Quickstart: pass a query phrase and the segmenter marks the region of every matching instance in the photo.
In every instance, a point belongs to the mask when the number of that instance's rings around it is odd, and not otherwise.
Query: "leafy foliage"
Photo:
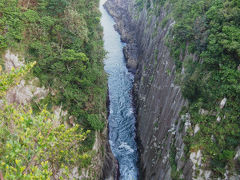
[[[35,62],[22,67],[21,68],[16,70],[14,69],[9,73],[8,74],[4,73],[1,74],[0,79],[0,98],[2,98],[6,95],[6,91],[12,86],[17,84],[21,78],[22,77],[37,63]],[[2,69],[2,68],[0,65],[0,74]]]
[[[17,1],[15,0],[1,0],[0,3],[0,50],[4,48],[11,47],[12,45],[10,44],[16,41],[18,42],[23,39],[22,38],[23,25],[21,20],[22,14],[17,6]]]
[[[45,2],[47,9],[42,8],[36,12],[42,18],[32,27],[27,27],[27,31],[39,32],[41,34],[30,33],[29,38],[33,40],[29,45],[29,56],[27,59],[30,61],[39,61],[33,73],[38,76],[44,86],[49,86],[57,91],[57,95],[52,97],[57,104],[62,104],[64,108],[68,109],[71,114],[77,117],[79,123],[89,128],[93,128],[87,119],[88,119],[88,114],[97,114],[103,111],[102,107],[105,107],[105,99],[106,86],[105,75],[103,71],[103,65],[102,60],[104,56],[103,44],[101,36],[99,36],[101,29],[99,25],[99,20],[100,14],[96,9],[98,5],[95,0],[89,1],[74,1],[66,3],[64,0],[61,0],[60,5],[63,9],[58,18],[55,13],[51,14],[51,7],[59,6],[59,2],[55,0],[49,1],[51,2],[41,0],[43,4]],[[86,2],[89,4],[84,6]]]
[[[88,132],[84,132],[77,126],[68,129],[63,125],[57,125],[54,122],[54,117],[45,109],[35,116],[30,107],[15,107],[6,103],[4,99],[2,100],[0,111],[0,169],[5,179],[50,179],[51,176],[56,176],[56,173],[60,168],[63,169],[62,178],[67,177],[70,171],[68,167],[80,163],[82,156],[79,151],[80,142],[84,140]],[[0,94],[5,94],[9,87],[17,83],[17,82],[29,69],[33,67],[32,63],[19,70],[12,70],[11,74],[1,73],[0,78],[1,85]]]
[[[49,104],[62,105],[70,114],[75,116],[79,124],[86,129],[96,129],[88,119],[88,115],[98,115],[99,124],[104,124],[104,118],[101,113],[106,111],[105,105],[106,89],[106,76],[103,70],[103,58],[105,54],[103,47],[103,43],[101,35],[102,29],[99,24],[100,20],[100,14],[98,10],[98,1],[94,0],[75,0],[71,1],[61,0],[39,0],[37,4],[27,6],[25,5],[19,6],[18,1],[14,0],[7,1],[0,0],[0,16],[2,16],[0,20],[0,37],[1,41],[0,50],[4,50],[8,47],[17,47],[17,44],[24,44],[24,49],[28,51],[25,54],[27,62],[38,62],[33,69],[33,74],[39,78],[42,84],[47,88],[53,89],[56,93],[49,98]]]
[[[223,176],[226,166],[233,167],[232,161],[236,147],[240,144],[239,117],[240,113],[239,109],[240,105],[239,87],[240,79],[240,72],[238,69],[240,63],[239,59],[240,41],[239,37],[240,27],[239,21],[240,7],[239,1],[232,0],[196,1],[181,0],[177,1],[172,0],[173,8],[173,15],[176,23],[170,34],[170,36],[175,38],[170,38],[169,43],[177,65],[177,71],[181,70],[183,66],[186,66],[182,84],[183,95],[190,100],[189,110],[192,118],[193,124],[199,123],[201,130],[198,135],[191,137],[191,148],[198,147],[204,150],[204,155],[207,161],[211,161],[210,165],[216,176]],[[190,53],[194,54],[199,58],[186,62],[186,60],[179,57],[188,57]],[[227,99],[227,103],[223,110],[219,108],[220,101],[225,97]],[[210,113],[207,115],[200,115],[198,111],[202,108],[207,109]],[[215,121],[217,118],[215,114],[221,118],[220,122]]]
[[[85,168],[91,160],[91,156],[87,153],[93,147],[95,130],[102,130],[104,127],[106,108],[106,76],[103,69],[103,59],[105,52],[103,48],[102,33],[102,29],[100,25],[100,13],[98,9],[99,0],[40,0],[36,1],[0,0],[0,53],[4,52],[8,48],[19,51],[23,54],[28,65],[17,71],[13,71],[10,75],[2,74],[3,79],[0,82],[0,95],[2,99],[5,92],[9,87],[18,82],[18,79],[36,63],[32,70],[33,75],[38,77],[42,85],[43,85],[52,92],[38,105],[34,104],[34,113],[31,112],[30,108],[16,109],[8,104],[4,105],[7,115],[0,121],[5,122],[10,121],[16,125],[16,132],[11,132],[7,124],[3,124],[7,134],[5,137],[22,147],[22,152],[29,153],[28,159],[20,159],[22,169],[18,169],[12,160],[8,162],[2,161],[5,163],[1,168],[8,166],[17,169],[18,175],[15,177],[10,177],[14,169],[2,172],[6,177],[16,179],[20,178],[25,174],[32,174],[44,178],[55,173],[46,171],[52,168],[54,163],[58,169],[63,165],[64,167],[78,163]],[[58,105],[67,110],[69,116],[73,116],[78,124],[74,129],[66,129],[62,126],[58,127],[54,127],[54,121],[50,114],[49,117],[44,113],[51,110],[52,105]],[[30,132],[38,137],[37,141],[41,140],[37,133],[47,136],[45,130],[50,130],[51,127],[51,139],[44,139],[44,147],[35,142],[34,136],[30,136]],[[28,169],[27,173],[23,173],[29,162],[29,158],[33,157],[34,153],[38,153],[31,168],[36,166],[37,170]],[[21,134],[17,133],[25,126],[31,130],[23,137],[31,142],[29,143],[19,139]],[[89,129],[93,130],[86,138],[81,129],[85,130]],[[15,119],[11,120],[9,111],[15,111],[16,115]],[[64,146],[67,152],[60,152],[60,146]],[[49,108],[45,108],[44,112],[39,108],[47,104]],[[19,158],[23,155],[19,151],[15,156]],[[6,157],[8,153],[4,150],[2,158]],[[28,146],[37,147],[37,149],[27,149]],[[24,119],[21,125],[19,119],[23,116]],[[25,143],[27,147],[23,147],[21,143]],[[54,143],[56,147],[48,147]],[[29,180],[36,176],[28,176]],[[2,145],[6,145],[6,138]],[[80,146],[79,142],[85,139]],[[36,111],[40,113],[35,116]],[[71,147],[72,142],[76,143]],[[41,162],[39,157],[43,157]],[[62,141],[63,144],[57,144]],[[78,145],[78,149],[74,147]],[[80,134],[78,137],[76,133]]]

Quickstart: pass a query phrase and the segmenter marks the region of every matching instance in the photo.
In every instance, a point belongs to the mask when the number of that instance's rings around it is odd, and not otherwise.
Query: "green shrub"
[[[1,175],[6,179],[50,179],[60,168],[65,170],[61,178],[67,178],[70,172],[68,168],[70,166],[79,164],[79,160],[83,160],[79,156],[79,146],[81,146],[81,142],[85,139],[88,132],[84,132],[77,126],[70,128],[66,128],[63,124],[56,126],[54,122],[54,116],[44,109],[38,114],[33,114],[32,109],[26,106],[22,107],[7,104],[4,98],[7,90],[12,86],[17,84],[24,75],[31,69],[34,64],[32,63],[23,67],[18,70],[13,70],[10,74],[2,73],[0,70],[0,83],[1,81],[0,96],[2,99],[2,104],[0,110],[0,157],[0,165]]]
[[[209,1],[205,0],[197,1],[181,0],[177,1],[171,0],[172,14],[175,21],[175,26],[171,29],[166,43],[171,50],[171,54],[174,59],[178,73],[179,74],[184,66],[184,74],[179,79],[179,83],[182,87],[183,96],[189,100],[189,112],[191,116],[191,124],[201,123],[200,133],[198,135],[185,137],[185,143],[187,144],[186,153],[191,149],[201,148],[206,162],[210,162],[210,169],[214,171],[213,177],[223,177],[226,166],[234,166],[232,163],[235,150],[239,143],[240,126],[239,119],[240,95],[239,91],[240,73],[237,68],[239,65],[240,34],[239,36],[240,29],[239,18],[240,6],[239,1],[233,0],[223,0]],[[227,103],[223,109],[219,109],[219,104],[224,97],[227,98]],[[210,111],[208,115],[199,115],[200,108]],[[184,57],[191,54],[195,56],[194,61]],[[221,117],[221,122],[216,122],[217,116]],[[213,143],[212,136],[215,138]],[[185,59],[183,63],[181,59]]]
[[[102,130],[104,127],[104,122],[101,121],[98,115],[94,114],[92,114],[88,115],[88,119],[87,117],[89,123],[94,130]]]

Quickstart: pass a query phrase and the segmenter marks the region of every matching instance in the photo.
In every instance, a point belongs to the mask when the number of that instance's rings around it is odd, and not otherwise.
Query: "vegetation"
[[[176,151],[176,147],[174,145],[174,141],[171,145],[170,151],[169,156],[170,154],[169,160],[171,167],[171,178],[174,180],[183,180],[180,178],[180,174],[182,174],[178,171],[176,161],[175,163]]]
[[[100,13],[98,10],[98,0],[0,0],[0,54],[4,53],[7,49],[11,49],[24,55],[25,60],[30,68],[17,70],[9,74],[1,73],[0,86],[0,95],[2,100],[6,91],[21,76],[33,66],[32,62],[37,62],[28,76],[34,76],[38,77],[42,85],[49,89],[51,93],[37,105],[35,104],[32,112],[31,107],[15,108],[11,105],[5,104],[0,112],[1,116],[1,137],[6,137],[0,142],[3,147],[0,151],[2,165],[0,167],[4,176],[8,179],[31,178],[38,176],[44,179],[56,173],[47,171],[54,165],[58,168],[65,166],[84,163],[80,166],[86,167],[91,161],[85,152],[89,151],[93,145],[95,137],[95,131],[100,131],[104,128],[105,122],[104,118],[106,111],[106,76],[103,69],[103,58],[105,54],[103,47],[102,35],[102,29],[100,25]],[[51,112],[53,105],[57,105],[68,111],[68,116],[74,117],[78,125],[73,128],[67,129],[62,125],[58,127],[54,127]],[[14,132],[10,129],[9,122],[15,125]],[[67,151],[61,152],[60,147]],[[88,137],[84,132],[88,131]],[[5,168],[9,166],[9,171]],[[66,170],[66,176],[69,170]]]
[[[199,123],[201,130],[197,135],[192,137],[190,151],[196,147],[203,149],[206,162],[210,162],[210,167],[214,172],[216,177],[224,175],[226,165],[231,169],[235,166],[232,161],[235,154],[236,147],[240,144],[240,124],[239,120],[240,116],[240,98],[239,94],[240,90],[240,72],[238,69],[240,62],[240,33],[239,15],[240,13],[240,5],[239,1],[229,0],[225,1],[221,0],[209,1],[192,1],[182,0],[173,3],[174,9],[173,13],[176,23],[171,33],[172,38],[170,42],[175,59],[180,70],[184,65],[186,70],[182,82],[183,95],[190,101],[189,110],[194,125]],[[227,103],[223,109],[220,108],[220,103],[223,98],[227,98]],[[206,115],[198,114],[201,108],[209,111],[210,113]],[[191,54],[197,55],[197,59],[186,59]],[[185,59],[179,59],[181,52]],[[216,121],[218,115],[221,119],[221,122]]]
[[[64,108],[77,118],[79,123],[86,125],[90,128],[92,128],[87,120],[89,114],[97,115],[103,112],[103,106],[105,99],[106,86],[102,60],[105,54],[103,47],[102,38],[100,34],[102,30],[99,24],[100,20],[100,14],[98,11],[98,1],[94,0],[89,1],[83,0],[75,0],[71,1],[59,0],[53,0],[49,1],[43,0],[27,2],[14,0],[0,0],[0,6],[1,18],[0,25],[1,51],[3,51],[8,47],[16,48],[20,46],[25,46],[26,51],[26,62],[32,62],[36,61],[37,65],[33,68],[33,73],[40,79],[42,84],[55,90],[57,94],[49,102],[53,102],[58,105],[62,104]],[[96,121],[101,121],[103,116],[97,116]]]
[[[24,46],[22,49],[26,50],[25,55],[27,63],[36,61],[37,63],[33,70],[33,74],[38,77],[44,86],[52,89],[57,93],[49,98],[49,104],[62,105],[70,114],[75,116],[80,124],[84,127],[94,129],[90,124],[101,124],[104,122],[101,113],[105,111],[106,78],[104,73],[102,60],[105,54],[103,47],[102,37],[100,35],[102,30],[99,24],[100,14],[98,11],[98,1],[94,0],[89,1],[83,0],[75,0],[71,1],[59,0],[53,0],[49,1],[43,0],[25,2],[27,1],[7,0],[0,0],[0,6],[1,18],[0,25],[1,51],[4,51],[7,47],[18,48]],[[89,122],[89,119],[97,122]],[[96,118],[89,118],[94,116]]]
[[[4,98],[3,98],[1,103],[0,114],[0,147],[1,145],[0,154],[0,174],[6,179],[32,179],[36,178],[41,179],[50,179],[51,176],[57,176],[56,172],[61,168],[63,173],[57,177],[68,178],[69,171],[69,167],[80,163],[82,159],[79,150],[80,142],[84,140],[88,132],[84,132],[77,126],[67,129],[63,124],[58,126],[54,125],[54,117],[45,108],[38,114],[33,114],[31,107],[17,107],[7,104]],[[1,73],[0,76],[1,87],[0,92],[2,98],[9,88],[19,82],[22,76],[26,74],[34,64],[30,64],[18,70],[12,70],[11,74]]]
[[[170,4],[171,14],[164,18],[162,23],[162,29],[167,23],[167,19],[174,19],[175,23],[168,35],[166,42],[171,50],[171,54],[175,61],[176,67],[178,77],[184,66],[184,72],[179,83],[182,87],[183,96],[190,101],[188,111],[191,115],[191,119],[193,127],[198,123],[200,126],[200,131],[194,136],[189,135],[185,140],[188,148],[188,152],[195,151],[197,148],[202,150],[205,162],[214,173],[213,177],[223,177],[226,169],[235,170],[238,166],[233,160],[236,153],[236,149],[240,142],[240,68],[240,1],[236,0],[215,0],[211,1],[205,0],[169,0],[164,3]],[[145,7],[151,15],[152,11],[157,12],[162,3],[153,1],[150,5],[143,0],[138,0],[136,5],[141,9]],[[226,105],[220,109],[220,103],[225,97],[227,100]],[[200,114],[200,109],[208,110],[208,114]]]

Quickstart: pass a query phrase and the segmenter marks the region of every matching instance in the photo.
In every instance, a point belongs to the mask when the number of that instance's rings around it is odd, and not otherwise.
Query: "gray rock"
[[[19,68],[24,65],[23,61],[21,61],[19,60],[19,56],[14,54],[9,50],[8,49],[5,55],[4,54],[5,65],[5,69],[8,73],[9,72],[13,69],[11,68],[17,68],[15,69]]]
[[[132,44],[134,43],[131,44],[127,44],[123,49],[124,56],[126,60],[127,64],[127,69],[128,67],[129,71],[135,73],[137,68],[137,48],[136,44]]]

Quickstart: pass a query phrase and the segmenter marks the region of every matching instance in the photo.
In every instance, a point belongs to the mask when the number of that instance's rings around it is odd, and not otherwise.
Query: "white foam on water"
[[[120,146],[119,147],[119,148],[123,148],[129,152],[132,153],[135,151],[125,142],[122,142]]]
[[[127,114],[128,117],[132,115],[133,113],[133,109],[131,108],[129,108]]]
[[[120,36],[113,27],[115,23],[112,17],[110,17],[104,9],[102,4],[107,0],[100,0],[100,9],[102,13],[101,22],[104,32],[104,47],[108,54],[104,61],[104,68],[108,76],[109,100],[109,115],[108,119],[109,123],[109,142],[113,153],[119,163],[120,180],[137,180],[138,174],[137,162],[138,156],[137,149],[137,145],[135,141],[135,121],[133,105],[132,101],[131,90],[133,83],[134,78],[133,74],[129,73],[127,68],[123,53],[123,47],[125,44],[121,42]]]
[[[113,111],[110,107],[110,114],[114,113],[113,112]]]

